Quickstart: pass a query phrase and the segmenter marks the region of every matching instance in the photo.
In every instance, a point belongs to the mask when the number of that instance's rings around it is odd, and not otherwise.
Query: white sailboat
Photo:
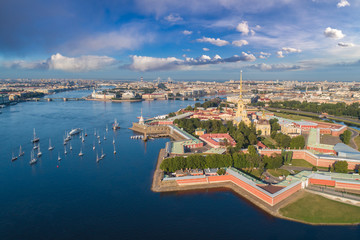
[[[94,136],[98,135],[96,133],[96,127],[94,130]]]
[[[108,125],[106,125],[106,132],[108,132]]]
[[[58,161],[61,161],[60,153],[58,153]]]
[[[38,150],[37,157],[41,157],[42,155],[42,153],[40,149],[40,143],[38,146]]]
[[[83,156],[84,154],[82,151],[82,147],[79,154],[79,156]]]
[[[14,152],[12,152],[12,157],[11,161],[13,161],[17,160],[18,157],[14,155]]]
[[[117,119],[115,119],[114,122],[113,126],[113,130],[116,131],[118,129],[120,129],[120,127],[117,121]]]
[[[19,157],[23,156],[24,155],[24,151],[22,151],[22,148],[20,144],[19,153]]]
[[[85,141],[84,134],[83,132],[82,138],[82,142],[84,142]]]
[[[106,136],[104,134],[104,140],[106,140]]]
[[[115,138],[113,138],[113,144],[115,144]]]
[[[113,145],[114,147],[114,152],[113,152],[115,156],[116,152],[115,145]]]
[[[70,145],[69,149],[72,150],[72,146],[70,141]]]
[[[51,145],[51,140],[49,137],[49,146],[48,150],[51,151],[54,149],[54,146]]]
[[[101,140],[99,138],[98,144],[101,144]]]
[[[95,150],[95,140],[93,143],[93,150]]]
[[[33,139],[30,141],[33,143],[39,142],[40,139],[36,136],[35,127],[33,130]]]
[[[102,148],[102,153],[100,157],[100,159],[102,159],[107,155],[103,153],[103,149]]]
[[[99,156],[98,158],[98,154],[97,152],[96,159],[97,164],[100,160]]]
[[[64,153],[66,156],[67,153],[66,146],[64,146]]]
[[[31,165],[36,163],[37,162],[37,158],[34,157],[34,151],[31,151],[31,159],[29,163]]]

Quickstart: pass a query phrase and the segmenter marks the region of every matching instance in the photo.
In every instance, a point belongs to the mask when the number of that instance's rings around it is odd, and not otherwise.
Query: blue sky
[[[85,78],[108,79],[139,79],[141,75],[146,80],[171,77],[176,80],[226,80],[238,78],[239,69],[243,69],[245,79],[264,80],[315,80],[360,81],[360,0],[211,0],[125,0],[121,1],[107,0],[64,0],[60,1],[40,0],[13,0],[2,2],[0,10],[0,78]]]

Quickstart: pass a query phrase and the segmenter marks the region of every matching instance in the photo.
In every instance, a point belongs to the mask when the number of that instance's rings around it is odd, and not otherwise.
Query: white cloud
[[[191,58],[185,57],[184,60],[173,57],[161,58],[150,57],[144,56],[131,56],[132,62],[130,65],[126,65],[125,67],[135,71],[144,71],[167,70],[181,70],[190,69],[191,67],[198,66],[213,64],[221,64],[235,62],[239,62],[241,61],[246,62],[255,61],[256,57],[252,54],[248,54],[244,52],[242,52],[241,56],[235,55],[231,57],[222,59],[219,55],[216,55],[212,58],[206,55],[203,55],[197,58]]]
[[[337,29],[333,29],[329,27],[327,27],[324,32],[324,35],[329,38],[337,39],[341,39],[346,36],[342,33],[342,31]]]
[[[259,58],[262,59],[267,59],[270,55],[271,57],[271,53],[261,52],[260,53]]]
[[[244,45],[248,45],[248,41],[244,40],[235,40],[237,41],[233,41],[232,44],[236,46],[240,47]]]
[[[58,70],[72,72],[82,72],[87,71],[98,70],[117,63],[115,59],[107,56],[99,56],[89,55],[77,57],[72,57],[74,58],[64,56],[59,53],[53,55],[45,61],[32,61],[34,62],[18,61],[8,62],[4,63],[4,66],[13,68],[32,69],[41,69]]]
[[[282,50],[283,52],[288,53],[298,53],[303,52],[299,49],[288,47],[283,47]]]
[[[224,46],[229,44],[229,42],[225,40],[223,40],[219,38],[216,39],[214,38],[203,37],[202,39],[197,39],[197,42],[207,42],[217,46]]]
[[[203,48],[203,51],[210,51],[210,49],[208,48]]]
[[[247,21],[243,21],[237,25],[236,30],[242,33],[242,35],[248,35],[250,30],[249,29],[248,23]]]
[[[276,53],[278,58],[283,58],[284,56],[282,51],[277,51]]]
[[[176,57],[159,58],[143,56],[138,56],[134,55],[136,56],[131,56],[132,60],[132,64],[128,67],[131,69],[137,71],[161,70],[167,70],[176,69],[183,61],[183,60],[175,58]]]
[[[343,7],[350,6],[350,3],[346,0],[339,0],[341,1],[337,3],[337,7],[339,8]]]
[[[172,13],[167,16],[163,18],[169,22],[173,23],[178,22],[183,20],[183,19],[180,15],[175,13],[175,14]]]
[[[352,43],[339,42],[338,45],[338,46],[343,47],[351,47],[356,46]]]
[[[190,35],[194,32],[188,30],[184,30],[182,33],[185,35]]]
[[[257,64],[246,66],[249,68],[253,69],[257,69],[261,71],[286,71],[297,70],[301,70],[304,68],[299,65],[278,64],[270,64],[260,63],[262,64]]]

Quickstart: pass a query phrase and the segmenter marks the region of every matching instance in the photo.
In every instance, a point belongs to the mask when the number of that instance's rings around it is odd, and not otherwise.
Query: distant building
[[[268,136],[271,134],[271,127],[269,121],[265,119],[261,119],[257,121],[256,126],[256,131],[261,131],[261,135]]]
[[[95,90],[94,90],[91,96],[93,97],[91,98],[98,99],[111,99],[116,98],[116,94],[109,93],[95,92]]]

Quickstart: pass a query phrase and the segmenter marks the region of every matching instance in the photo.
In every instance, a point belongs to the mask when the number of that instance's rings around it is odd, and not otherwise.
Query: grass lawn
[[[312,168],[313,166],[312,164],[303,159],[292,159],[291,164],[291,166],[307,167],[308,167]],[[287,165],[289,165],[288,163]]]
[[[357,146],[358,146],[358,150],[360,151],[360,135],[356,137],[355,136],[354,140]]]
[[[276,177],[283,176],[283,175],[287,176],[291,173],[289,171],[282,169],[269,169],[267,170],[272,176]]]
[[[311,223],[360,223],[360,207],[355,206],[342,203],[325,198],[321,196],[309,193],[305,193],[304,197],[303,197],[292,203],[280,209],[279,212],[284,216],[298,220],[300,220]]]
[[[276,142],[269,137],[267,137],[262,141],[267,147],[271,148],[277,145]]]
[[[297,121],[300,120],[307,120],[314,121],[325,122],[324,120],[317,118],[319,117],[314,117],[298,115],[285,113],[279,112],[274,112],[274,113],[276,116]]]
[[[244,169],[246,168],[242,169],[241,170],[250,175],[256,178],[261,179],[261,175],[259,169]]]

